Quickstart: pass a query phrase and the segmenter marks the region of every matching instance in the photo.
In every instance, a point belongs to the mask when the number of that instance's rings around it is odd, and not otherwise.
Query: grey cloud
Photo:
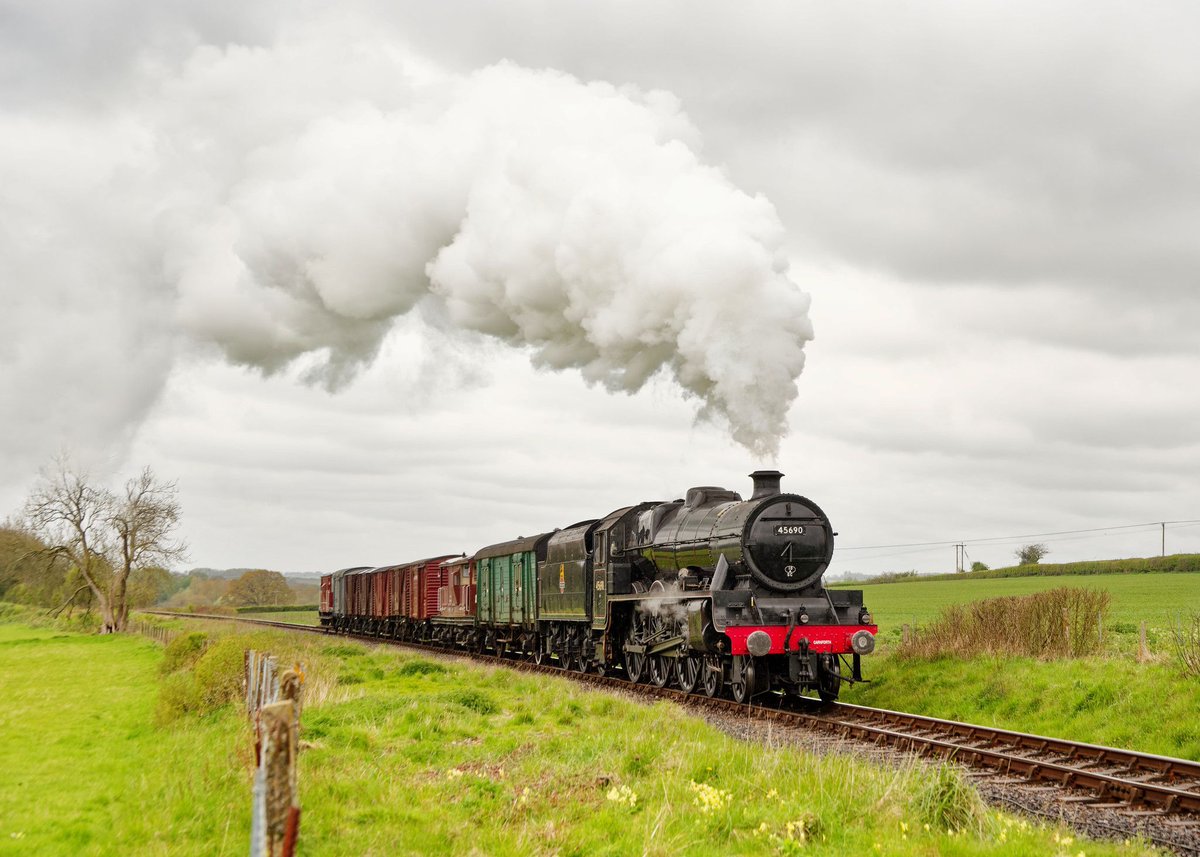
[[[1052,280],[1082,288],[1139,289],[1153,300],[1168,298],[1191,290],[1200,255],[1192,224],[1200,221],[1200,65],[1191,40],[1200,16],[1191,4],[1066,4],[1032,7],[1000,3],[841,6],[758,4],[751,10],[711,4],[660,5],[632,13],[634,20],[580,4],[528,3],[515,7],[542,26],[511,27],[513,8],[479,4],[472,14],[484,24],[452,38],[437,14],[398,15],[448,62],[468,64],[493,55],[549,64],[585,75],[624,75],[678,92],[740,183],[770,188],[802,249],[889,270],[918,284],[991,282],[1030,287]]]

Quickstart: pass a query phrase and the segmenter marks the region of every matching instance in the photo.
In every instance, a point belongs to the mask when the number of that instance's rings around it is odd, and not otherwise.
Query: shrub
[[[868,578],[860,583],[864,584],[887,583],[905,581],[919,577],[917,570],[909,570],[900,572],[889,572]]]
[[[201,656],[208,644],[208,635],[203,632],[190,632],[176,637],[165,647],[163,660],[160,665],[160,672],[165,675],[187,668],[191,668]]]
[[[979,654],[1022,655],[1044,658],[1079,657],[1094,653],[1100,646],[1100,624],[1109,607],[1110,595],[1107,591],[1065,587],[1024,596],[996,598],[946,607],[938,618],[902,644],[898,652],[903,657],[973,656]]]
[[[212,710],[241,696],[245,664],[245,639],[235,635],[221,639],[210,646],[196,663],[194,674],[205,711]]]

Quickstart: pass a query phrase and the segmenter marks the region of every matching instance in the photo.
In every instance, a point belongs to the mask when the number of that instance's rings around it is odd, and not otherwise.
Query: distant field
[[[881,634],[897,631],[904,623],[923,624],[935,618],[947,605],[1003,596],[1022,595],[1059,587],[1083,587],[1108,590],[1112,597],[1110,621],[1114,623],[1138,623],[1144,620],[1154,627],[1168,627],[1176,616],[1186,616],[1189,610],[1200,610],[1200,574],[1184,573],[1159,573],[1155,574],[1123,574],[982,579],[978,578],[924,581],[918,580],[883,584],[862,585],[848,584],[836,588],[862,588],[865,602],[881,628]]]
[[[260,620],[280,622],[311,626],[319,626],[319,615],[317,610],[310,611],[292,611],[245,614],[237,618],[252,620]]]

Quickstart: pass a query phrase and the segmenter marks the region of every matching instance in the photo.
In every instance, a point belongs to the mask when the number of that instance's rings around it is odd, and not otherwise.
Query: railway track
[[[454,654],[520,671],[570,676],[580,682],[645,697],[670,700],[689,707],[833,735],[844,742],[861,743],[952,761],[969,769],[969,775],[993,782],[1040,787],[1056,793],[1055,802],[1061,807],[1131,818],[1132,826],[1156,844],[1186,855],[1200,855],[1200,763],[1191,761],[844,703],[823,704],[814,699],[766,695],[749,704],[685,693],[675,688],[631,683],[620,677],[567,671],[551,665],[405,642],[401,643],[369,636],[340,635],[375,643],[388,643],[438,654]],[[241,618],[158,612],[164,616],[237,621],[329,636],[325,628]],[[1112,828],[1112,824],[1098,823],[1100,829]],[[1051,813],[1022,807],[1046,816]]]

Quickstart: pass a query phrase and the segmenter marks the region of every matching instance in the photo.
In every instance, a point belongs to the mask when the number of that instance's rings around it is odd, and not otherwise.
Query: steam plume
[[[534,365],[556,370],[578,369],[588,382],[631,393],[662,371],[699,402],[699,415],[726,424],[735,440],[758,454],[773,454],[783,433],[811,332],[807,296],[788,278],[779,219],[767,199],[743,193],[697,155],[701,141],[673,96],[499,64],[460,78],[424,69],[389,43],[360,43],[350,49],[304,40],[271,50],[201,48],[177,73],[140,93],[128,113],[138,119],[117,134],[127,146],[110,167],[122,180],[122,256],[135,260],[120,275],[146,291],[147,274],[178,329],[201,341],[215,343],[230,360],[271,372],[304,355],[320,355],[312,380],[336,389],[372,360],[395,319],[417,309],[448,327],[478,332],[531,352]]]

